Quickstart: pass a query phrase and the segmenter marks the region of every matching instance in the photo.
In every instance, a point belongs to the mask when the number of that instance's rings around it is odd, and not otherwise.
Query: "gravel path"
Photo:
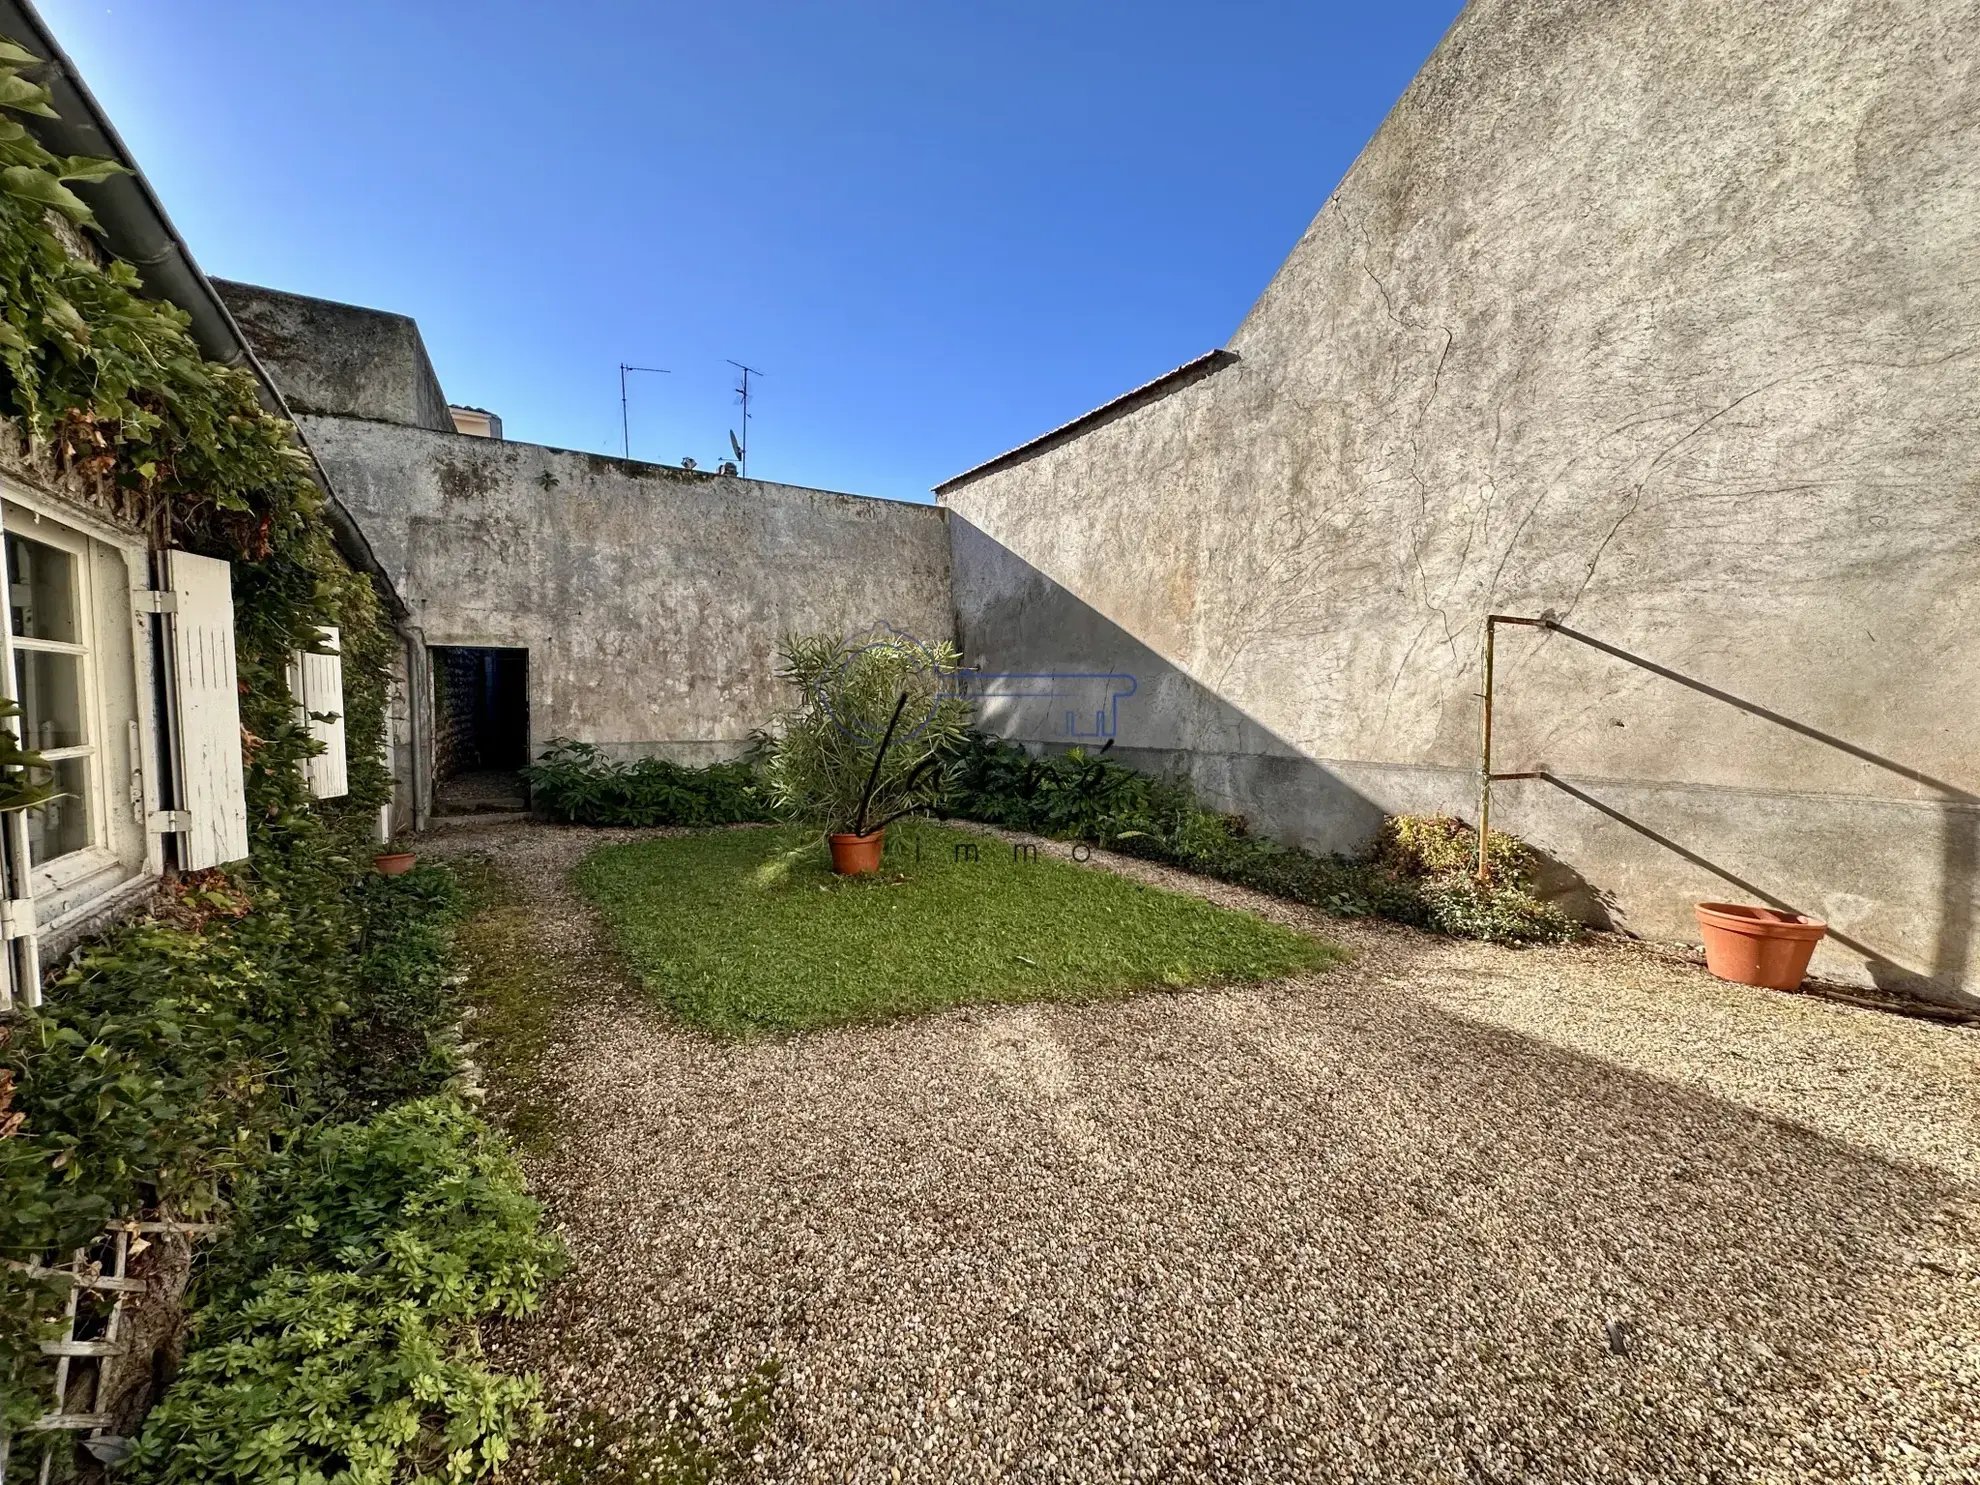
[[[1980,1033],[1722,985],[1677,955],[1614,942],[1521,953],[1333,919],[1134,861],[1095,863],[1318,929],[1356,952],[1344,969],[1247,990],[1158,994],[1102,1005],[953,1011],[911,1023],[739,1045],[681,1032],[624,988],[565,874],[610,833],[504,826],[442,836],[440,851],[488,850],[539,908],[544,952],[567,961],[578,989],[554,1072],[568,1124],[530,1176],[565,1232],[578,1266],[540,1318],[497,1334],[497,1351],[543,1372],[567,1441],[599,1416],[671,1419],[667,1448],[684,1478],[783,1481],[1980,1481]],[[510,1480],[667,1480],[543,1454],[507,1472]],[[769,1426],[750,1427],[752,1389],[769,1392]]]

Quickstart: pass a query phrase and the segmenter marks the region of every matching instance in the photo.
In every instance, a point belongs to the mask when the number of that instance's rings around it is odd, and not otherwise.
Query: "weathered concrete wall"
[[[1483,616],[1558,610],[1577,629],[1807,725],[1802,734],[1555,635],[1515,630],[1500,643],[1498,766],[1566,779],[1501,786],[1502,822],[1584,873],[1634,931],[1688,940],[1695,899],[1775,899],[1827,916],[1846,940],[1824,952],[1826,970],[1973,988],[1980,775],[1970,741],[1980,720],[1980,279],[1980,5],[1971,0],[1817,0],[1788,17],[1757,0],[1474,0],[1234,336],[1235,365],[1012,468],[944,489],[950,508],[1055,583],[1078,612],[1060,637],[995,621],[1014,590],[956,525],[959,607],[972,662],[1084,666],[1093,614],[1213,697],[1153,725],[1154,745],[1213,757],[1260,822],[1322,846],[1351,845],[1370,819],[1363,805],[1312,798],[1296,756],[1377,809],[1440,807],[1473,816]]]
[[[215,280],[215,287],[295,412],[367,418],[443,431],[456,427],[415,321],[408,316],[236,282]]]
[[[695,763],[733,756],[785,700],[773,676],[775,646],[787,632],[860,632],[884,620],[932,641],[953,632],[945,513],[936,508],[704,474],[574,452],[354,419],[304,417],[302,430],[409,605],[428,644],[527,648],[532,754],[559,735],[600,744],[618,756],[660,755]]]

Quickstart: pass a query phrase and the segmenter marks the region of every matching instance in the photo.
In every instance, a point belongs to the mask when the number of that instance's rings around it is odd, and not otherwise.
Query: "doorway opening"
[[[529,762],[528,651],[520,648],[433,646],[431,653],[434,714],[434,814],[520,813],[528,808],[527,789],[517,771]]]

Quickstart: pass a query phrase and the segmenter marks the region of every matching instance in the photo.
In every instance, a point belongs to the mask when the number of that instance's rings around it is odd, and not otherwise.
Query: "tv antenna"
[[[765,373],[732,359],[727,362],[740,370],[740,381],[736,390],[741,400],[742,412],[742,432],[739,440],[734,430],[730,430],[730,441],[737,458],[739,475],[747,478],[747,451],[750,419],[749,404],[751,392],[750,381],[751,376],[762,377]]]
[[[628,373],[671,374],[670,369],[637,366],[619,363],[619,376],[621,387],[622,421],[622,456],[630,460],[628,394]]]

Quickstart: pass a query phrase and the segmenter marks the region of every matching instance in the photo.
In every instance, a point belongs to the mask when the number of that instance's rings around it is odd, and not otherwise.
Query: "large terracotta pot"
[[[392,876],[408,872],[417,860],[414,852],[390,852],[374,855],[374,865],[381,875]]]
[[[884,839],[884,827],[863,836],[849,833],[836,833],[829,836],[832,866],[835,873],[848,875],[874,873],[880,870]]]
[[[1821,920],[1769,908],[1702,902],[1695,909],[1704,942],[1708,968],[1714,975],[1732,982],[1782,990],[1794,990],[1802,983],[1814,950],[1828,929]]]

